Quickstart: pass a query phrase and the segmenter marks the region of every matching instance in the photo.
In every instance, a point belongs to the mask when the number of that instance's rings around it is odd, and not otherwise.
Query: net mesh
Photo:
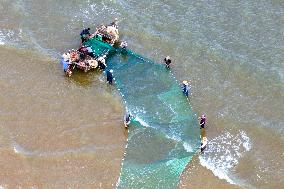
[[[200,133],[197,118],[193,112],[187,100],[173,75],[163,65],[155,63],[136,54],[129,50],[122,50],[120,49],[110,55],[107,59],[108,69],[114,69],[113,73],[117,89],[119,90],[128,110],[134,118],[129,128],[128,142],[119,180],[117,183],[117,189],[140,188],[155,188],[172,189],[178,187],[179,179],[180,175],[198,148],[200,143],[199,137]],[[93,46],[92,42],[88,43],[95,49],[98,44],[96,42]]]
[[[98,40],[94,38],[89,39],[88,41],[84,42],[84,45],[89,46],[90,46],[93,51],[93,54],[98,57],[106,54],[110,52],[114,52],[115,50],[112,46],[108,44]]]

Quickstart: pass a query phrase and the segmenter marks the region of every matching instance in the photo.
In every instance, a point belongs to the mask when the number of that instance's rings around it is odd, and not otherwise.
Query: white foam
[[[1,29],[0,32],[0,45],[11,44],[17,44],[17,45],[21,44],[22,40],[21,42],[22,33],[22,29],[14,30],[5,29]]]
[[[240,131],[235,136],[228,132],[225,132],[213,139],[209,140],[207,147],[203,154],[199,158],[201,165],[212,171],[214,175],[221,179],[225,179],[228,183],[235,184],[232,178],[229,177],[230,173],[234,167],[238,164],[239,160],[243,157],[244,154],[252,148],[252,145],[249,138],[244,131]]]
[[[165,135],[167,139],[168,137],[168,139],[180,142],[183,140],[181,138],[177,136],[172,134],[171,136],[167,134]]]
[[[216,167],[204,159],[205,158],[200,158],[200,161],[201,165],[212,171],[214,175],[221,179],[223,179],[227,181],[227,182],[231,184],[235,184],[228,176],[224,171],[217,169],[216,168]]]
[[[188,152],[194,152],[192,147],[189,143],[185,142],[183,144],[184,149]]]
[[[251,150],[252,146],[249,138],[245,133],[246,132],[242,131],[240,133],[242,138],[244,141],[242,144],[243,146],[246,150],[247,151]]]
[[[149,126],[145,121],[138,117],[135,117],[135,120],[139,122],[141,125],[145,127],[149,127]]]
[[[0,31],[0,45],[4,45],[5,43],[4,44],[5,37],[2,31]],[[0,189],[1,189],[1,188],[0,187]]]

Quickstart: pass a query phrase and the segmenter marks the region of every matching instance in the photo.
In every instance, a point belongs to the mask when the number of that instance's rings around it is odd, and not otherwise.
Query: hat
[[[166,58],[167,60],[170,59],[170,56],[166,56],[165,60]]]
[[[113,19],[116,21],[119,19],[117,18]]]
[[[185,85],[188,85],[188,83],[185,79],[182,83]]]
[[[112,69],[108,72],[113,73],[113,70]]]

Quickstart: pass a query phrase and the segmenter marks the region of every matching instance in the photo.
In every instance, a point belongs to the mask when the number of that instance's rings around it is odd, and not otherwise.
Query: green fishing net
[[[199,147],[200,143],[200,131],[197,118],[193,111],[187,99],[183,94],[179,85],[172,73],[163,65],[155,63],[129,50],[121,49],[114,50],[110,45],[94,40],[90,40],[86,43],[91,46],[93,50],[106,48],[111,51],[106,61],[108,66],[107,69],[114,69],[113,74],[115,78],[115,85],[119,91],[124,101],[127,110],[133,115],[133,119],[130,125],[127,145],[124,159],[122,165],[120,177],[117,183],[117,189],[138,189],[142,188],[171,189],[178,187],[180,175]]]

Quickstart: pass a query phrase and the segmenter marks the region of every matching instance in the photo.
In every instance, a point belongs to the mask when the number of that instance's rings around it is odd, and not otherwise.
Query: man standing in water
[[[84,42],[89,38],[90,34],[90,28],[86,28],[82,30],[80,34],[82,42],[83,43]]]
[[[202,153],[205,149],[207,144],[207,141],[205,129],[206,119],[205,114],[201,114],[203,115],[197,119],[200,119],[200,123],[198,124],[200,124],[201,134],[201,146],[200,148]]]
[[[204,129],[205,128],[206,120],[205,114],[201,114],[203,115],[200,117],[199,116],[200,121],[199,126],[200,124],[200,129]]]
[[[103,70],[107,67],[106,64],[105,60],[106,56],[105,54],[104,56],[102,56],[97,59],[98,63],[100,69]]]
[[[113,80],[113,70],[112,69],[108,71],[106,71],[107,81],[109,84],[112,84]]]
[[[170,69],[171,60],[170,56],[166,56],[164,60],[165,65],[166,63],[166,68],[169,69]]]
[[[185,96],[188,98],[188,97],[190,93],[190,88],[191,88],[189,84],[191,83],[189,81],[188,83],[185,79],[182,84],[182,90]]]
[[[124,124],[126,129],[127,129],[129,125],[131,120],[131,116],[129,112],[126,112],[124,116]]]

